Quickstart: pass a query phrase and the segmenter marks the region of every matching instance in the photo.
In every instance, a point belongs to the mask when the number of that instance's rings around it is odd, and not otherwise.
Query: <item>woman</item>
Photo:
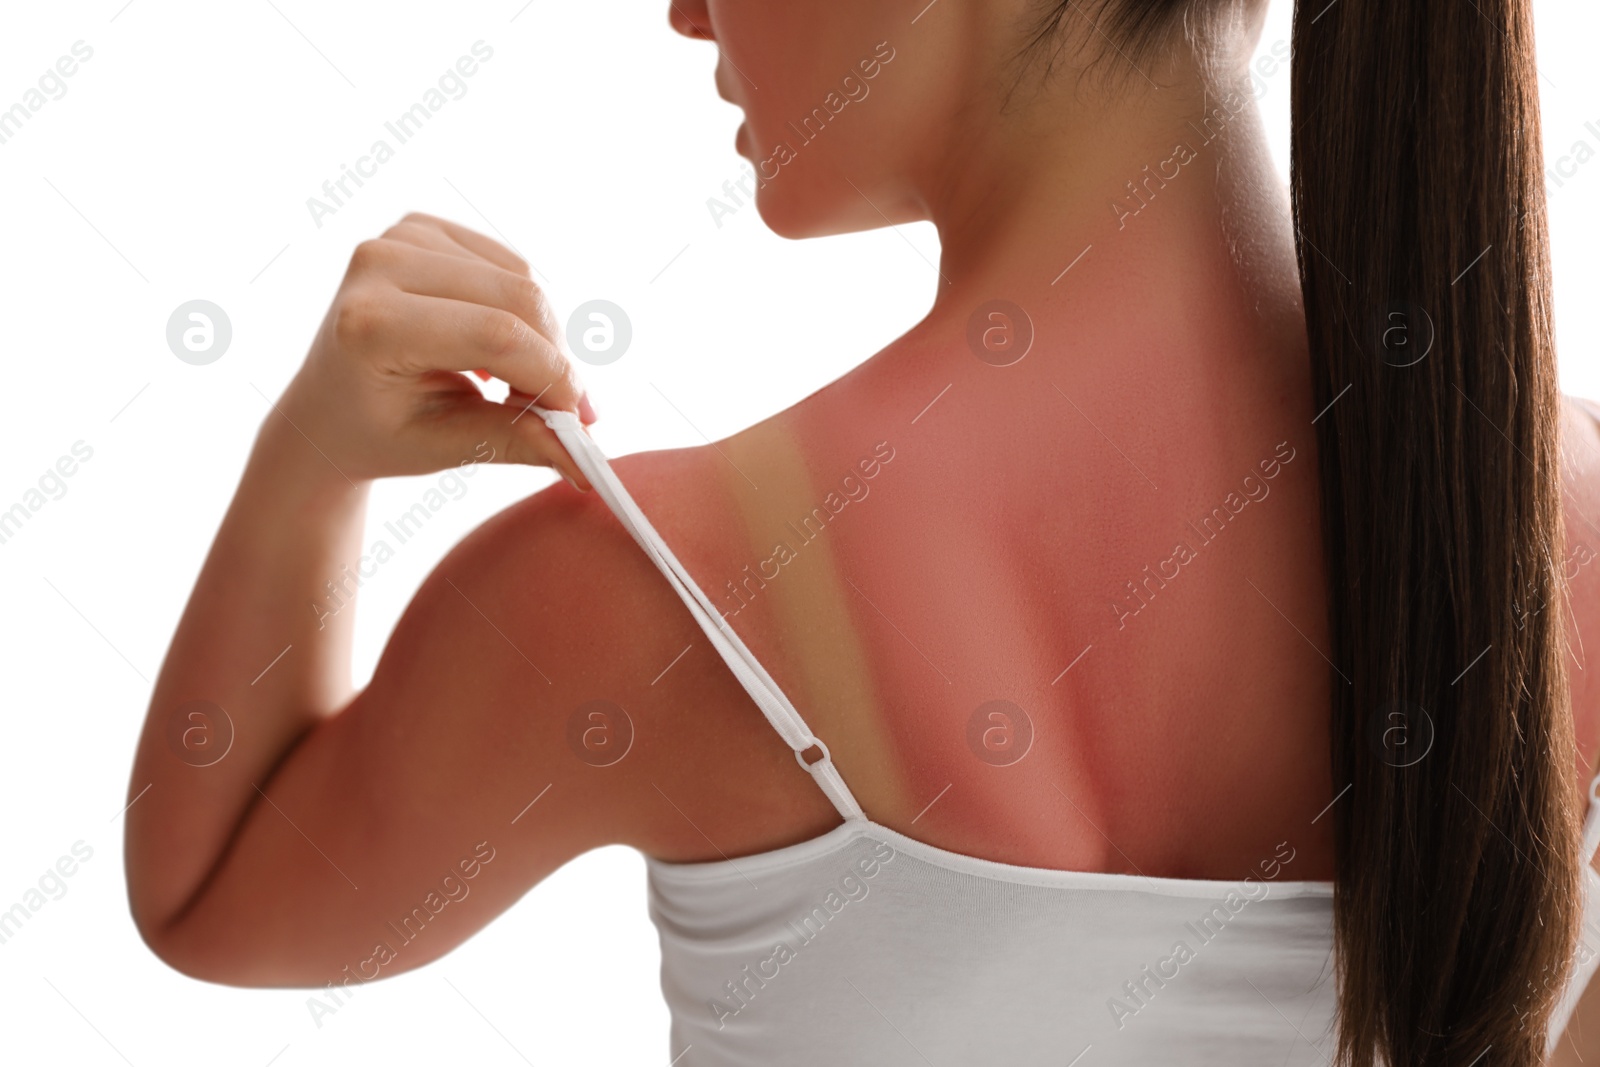
[[[874,0],[860,3],[673,0],[677,31],[717,44],[717,90],[745,110],[738,140],[764,220],[796,238],[932,219],[943,244],[933,310],[902,338],[829,387],[723,442],[605,462],[584,428],[595,418],[524,261],[482,235],[420,215],[361,245],[302,369],[267,419],[164,664],[135,766],[127,845],[132,912],[153,950],[188,975],[239,985],[347,985],[413,968],[444,954],[576,854],[612,842],[647,855],[677,1063],[1317,1063],[1541,1063],[1594,966],[1576,940],[1591,880],[1579,826],[1600,728],[1578,637],[1600,608],[1588,551],[1600,502],[1600,434],[1555,391],[1530,15],[1524,0],[1314,3],[1295,12],[1293,225],[1256,118],[1247,70],[1265,0]],[[449,554],[401,618],[369,687],[351,692],[349,600],[370,481],[486,460],[553,465],[568,479],[495,517]],[[486,402],[463,371],[508,381],[508,403]],[[237,725],[225,757],[196,756],[223,721]]]

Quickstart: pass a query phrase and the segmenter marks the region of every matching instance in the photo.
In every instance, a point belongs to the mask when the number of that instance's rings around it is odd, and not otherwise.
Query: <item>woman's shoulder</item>
[[[573,797],[590,797],[571,817],[586,822],[585,844],[625,843],[667,860],[700,860],[775,847],[830,825],[831,807],[794,780],[794,756],[751,703],[669,583],[596,491],[581,493],[559,481],[492,516],[455,548],[439,569],[452,582],[437,596],[473,604],[456,616],[483,629],[486,669],[473,683],[495,735],[515,738],[540,755],[534,771]],[[744,532],[729,479],[743,481],[737,467],[758,476],[762,461],[740,434],[715,444],[631,453],[610,460],[610,466],[667,546],[716,603],[716,581]]]

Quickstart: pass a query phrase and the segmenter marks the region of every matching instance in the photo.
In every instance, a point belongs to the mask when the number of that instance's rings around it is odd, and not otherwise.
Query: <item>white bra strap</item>
[[[803,718],[679,562],[610,467],[605,456],[572,412],[532,407],[556,435],[595,490],[678,593],[708,639],[771,724],[846,820],[864,820],[866,816],[840,775],[825,744],[812,734]],[[809,763],[802,754],[816,747],[821,757]]]

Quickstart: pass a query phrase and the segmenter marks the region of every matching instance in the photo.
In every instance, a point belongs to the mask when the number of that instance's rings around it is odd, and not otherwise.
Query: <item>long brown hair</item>
[[[1335,884],[1334,930],[1339,999],[1339,1059],[1352,1067],[1543,1063],[1547,1032],[1575,950],[1581,870],[1574,745],[1563,655],[1559,425],[1531,0],[1306,0],[1296,3],[1293,32],[1291,193],[1313,382],[1333,663],[1331,723]],[[1036,42],[1080,15],[1134,63],[1220,12],[1222,0],[1048,0]],[[1415,742],[1404,758],[1383,742],[1397,725]]]

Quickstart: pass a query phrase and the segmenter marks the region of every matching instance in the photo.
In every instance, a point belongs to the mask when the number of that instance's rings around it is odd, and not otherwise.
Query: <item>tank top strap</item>
[[[864,813],[838,771],[825,744],[810,731],[801,715],[673,554],[612,469],[605,456],[573,413],[532,407],[556,435],[600,497],[676,591],[712,645],[785,743],[845,820],[865,820]],[[812,760],[805,757],[814,749],[820,754]]]

